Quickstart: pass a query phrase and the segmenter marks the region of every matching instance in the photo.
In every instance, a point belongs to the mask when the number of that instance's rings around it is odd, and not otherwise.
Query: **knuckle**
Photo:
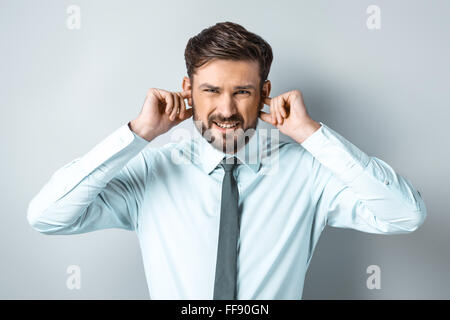
[[[146,94],[147,97],[155,96],[156,94],[156,90],[155,88],[152,88],[148,89],[148,90]]]
[[[291,92],[295,95],[300,97],[302,94],[300,90],[294,90]]]

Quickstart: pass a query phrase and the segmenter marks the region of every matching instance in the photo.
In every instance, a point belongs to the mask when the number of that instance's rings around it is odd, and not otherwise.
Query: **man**
[[[323,123],[314,121],[307,113],[300,90],[293,90],[276,97],[270,97],[271,83],[267,78],[272,60],[272,49],[266,41],[237,24],[226,22],[209,27],[188,41],[185,54],[188,77],[183,78],[182,91],[174,92],[153,88],[148,93],[139,116],[123,125],[89,152],[58,170],[31,202],[28,209],[28,221],[37,230],[46,234],[74,234],[106,228],[121,228],[137,231],[151,299],[301,299],[305,274],[320,234],[326,225],[381,234],[395,234],[413,232],[422,224],[426,216],[426,208],[421,196],[408,180],[397,174],[386,162],[366,154]],[[195,137],[156,148],[146,148],[151,141],[192,116],[195,126]],[[259,134],[258,119],[270,123],[295,142],[281,142],[271,134]],[[264,104],[270,105],[270,113],[261,111]],[[191,107],[186,109],[185,98]]]

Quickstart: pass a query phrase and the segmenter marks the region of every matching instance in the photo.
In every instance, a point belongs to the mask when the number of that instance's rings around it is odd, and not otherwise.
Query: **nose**
[[[224,118],[228,118],[232,116],[237,113],[237,109],[236,104],[233,98],[228,94],[224,94],[215,102],[217,103],[216,107],[217,113],[221,115]]]

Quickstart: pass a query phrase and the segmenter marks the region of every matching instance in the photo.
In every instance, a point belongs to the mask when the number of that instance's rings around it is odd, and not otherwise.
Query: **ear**
[[[183,91],[192,90],[192,88],[191,83],[189,77],[185,76],[183,78],[182,85]],[[189,106],[192,106],[192,98],[188,98],[188,102]]]
[[[269,97],[271,89],[271,84],[270,80],[266,80],[263,85],[262,91],[263,97]]]
[[[270,80],[266,80],[263,85],[262,92],[261,91],[262,99],[269,97],[271,89],[271,84]],[[259,111],[260,111],[264,108],[264,104],[262,101],[261,104]]]

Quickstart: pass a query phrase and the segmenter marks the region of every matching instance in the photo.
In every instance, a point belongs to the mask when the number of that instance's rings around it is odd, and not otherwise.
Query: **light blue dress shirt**
[[[56,171],[29,204],[27,218],[33,228],[45,234],[74,234],[109,228],[120,228],[137,231],[151,299],[212,299],[216,264],[221,203],[221,187],[224,171],[219,164],[225,154],[212,147],[194,128],[192,137],[160,147],[154,147],[130,130],[127,122],[83,156],[72,161]],[[320,121],[321,127],[302,143],[279,141],[274,134],[260,134],[264,129],[257,127],[258,131],[236,155],[243,162],[234,172],[239,191],[239,206],[241,210],[241,226],[238,247],[238,299],[301,299],[305,275],[319,237],[326,225],[381,234],[396,234],[412,232],[422,224],[426,216],[426,207],[420,194],[407,179],[397,174],[388,164],[377,158],[369,156]]]

